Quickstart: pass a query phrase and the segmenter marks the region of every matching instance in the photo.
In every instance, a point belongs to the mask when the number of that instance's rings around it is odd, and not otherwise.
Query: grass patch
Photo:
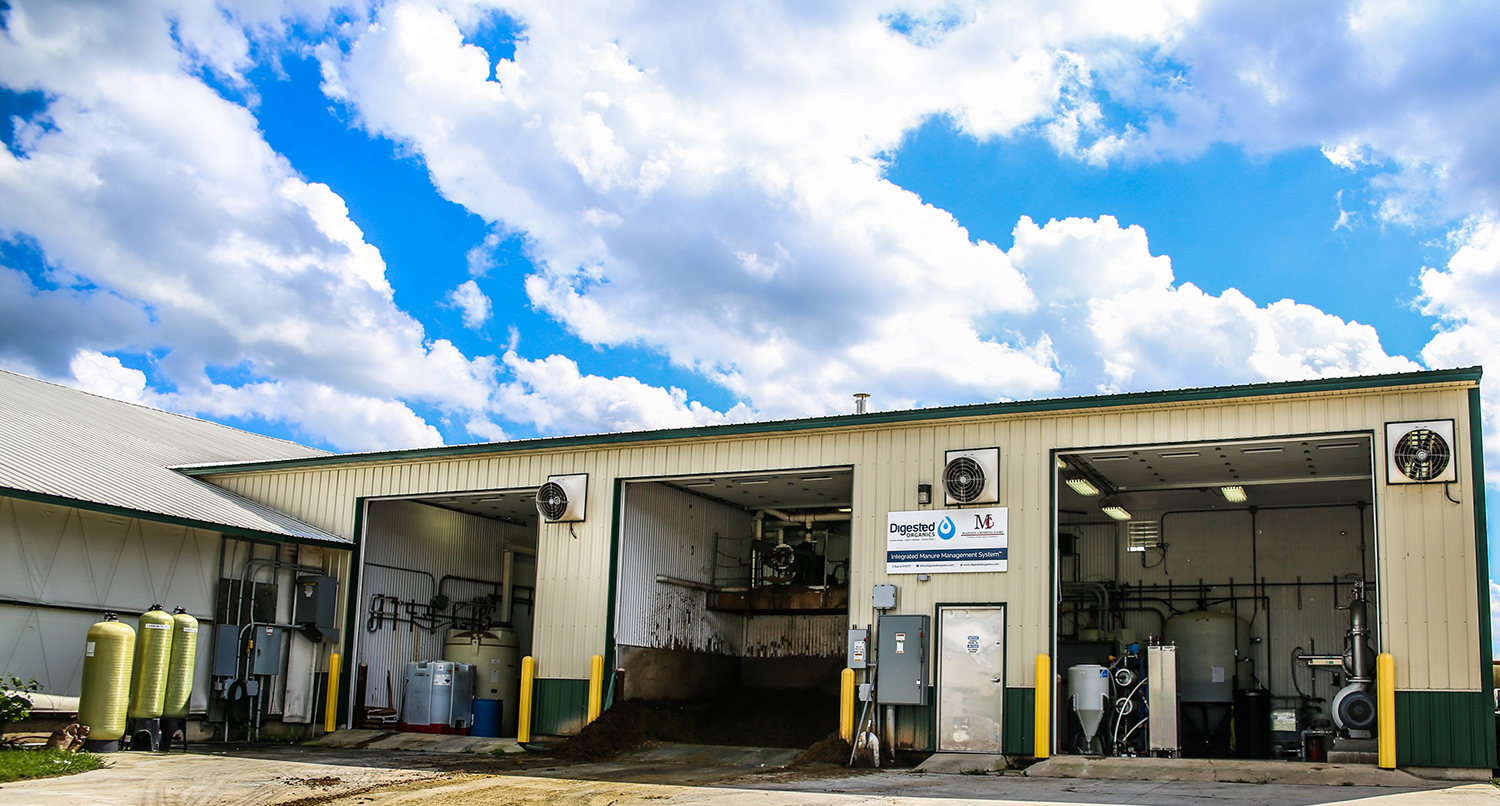
[[[103,758],[93,753],[73,753],[55,750],[5,749],[0,751],[0,783],[29,779],[52,777],[79,773],[97,769],[103,766]]]

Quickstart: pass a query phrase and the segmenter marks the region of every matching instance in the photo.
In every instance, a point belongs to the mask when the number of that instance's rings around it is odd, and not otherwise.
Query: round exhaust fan
[[[1451,449],[1446,439],[1434,431],[1427,428],[1418,427],[1408,432],[1399,439],[1393,451],[1393,459],[1402,474],[1413,481],[1419,482],[1432,481],[1443,475],[1451,459]]]
[[[984,468],[971,456],[958,456],[945,465],[943,479],[945,489],[950,499],[959,503],[972,503],[979,499],[986,489],[986,474]]]
[[[563,486],[555,481],[549,480],[537,489],[536,502],[538,509],[545,519],[549,521],[560,521],[568,511],[568,495]]]

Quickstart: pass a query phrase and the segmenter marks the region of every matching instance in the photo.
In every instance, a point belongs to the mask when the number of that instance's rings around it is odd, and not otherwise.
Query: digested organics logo
[[[956,527],[951,518],[945,516],[942,521],[938,526],[937,531],[939,537],[944,540],[952,539],[956,531]]]
[[[936,525],[931,522],[923,522],[925,523],[905,524],[900,524],[892,523],[889,527],[891,533],[903,536],[924,536],[932,534],[936,529]]]

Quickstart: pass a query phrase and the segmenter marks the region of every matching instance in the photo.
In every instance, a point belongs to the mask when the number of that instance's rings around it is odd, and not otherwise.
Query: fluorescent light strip
[[[800,480],[804,482],[810,482],[831,481],[835,477],[827,475],[822,476],[805,477]]]
[[[1200,453],[1196,451],[1184,451],[1182,452],[1168,452],[1157,454],[1162,458],[1183,458],[1196,457],[1200,455]]]
[[[761,485],[770,483],[769,480],[744,480],[737,483],[743,486],[756,485]]]
[[[1355,448],[1360,447],[1359,443],[1331,443],[1327,444],[1320,444],[1316,447],[1320,450],[1339,449]]]
[[[1241,486],[1225,486],[1221,488],[1221,492],[1225,500],[1232,503],[1242,503],[1247,501],[1248,499],[1245,489]]]
[[[714,486],[715,482],[711,481],[705,481],[685,483],[683,486],[688,487],[705,487]]]
[[[1274,453],[1284,452],[1284,448],[1280,446],[1245,448],[1241,450],[1241,454],[1251,454]]]
[[[1127,455],[1104,455],[1102,456],[1097,456],[1089,457],[1091,461],[1098,462],[1119,461],[1131,459],[1131,457]]]
[[[1086,478],[1080,477],[1072,477],[1065,480],[1065,484],[1075,492],[1084,496],[1096,496],[1100,494],[1100,490]]]
[[[1107,506],[1102,508],[1102,512],[1110,518],[1121,521],[1127,521],[1131,519],[1131,514],[1121,506]]]

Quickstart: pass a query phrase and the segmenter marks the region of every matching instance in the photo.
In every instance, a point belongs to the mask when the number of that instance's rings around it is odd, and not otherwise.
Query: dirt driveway
[[[495,756],[291,747],[238,748],[227,751],[171,755],[117,754],[107,769],[64,778],[0,785],[0,805],[7,806],[314,806],[415,806],[603,806],[697,804],[708,806],[848,806],[852,804],[1050,804],[1153,804],[1157,806],[1306,806],[1357,802],[1359,806],[1500,806],[1500,793],[1489,784],[1403,789],[1388,788],[1040,779],[1011,775],[936,775],[904,771],[856,772],[833,768],[788,770],[776,752],[667,746],[644,750],[613,762],[569,765],[538,756]]]

